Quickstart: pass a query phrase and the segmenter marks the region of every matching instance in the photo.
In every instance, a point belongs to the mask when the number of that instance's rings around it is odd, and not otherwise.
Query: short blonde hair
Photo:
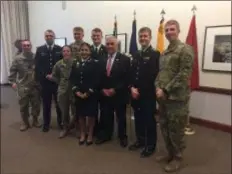
[[[74,27],[73,30],[73,32],[75,32],[79,31],[84,32],[84,29],[81,27]]]
[[[180,31],[180,26],[178,21],[173,19],[169,20],[168,20],[165,25],[165,27],[168,25],[175,25],[179,33]]]

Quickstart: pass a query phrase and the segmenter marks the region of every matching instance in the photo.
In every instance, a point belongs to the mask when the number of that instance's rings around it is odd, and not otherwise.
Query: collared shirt
[[[102,44],[100,44],[97,46],[93,45],[95,51],[96,50],[96,48],[98,53]]]
[[[51,46],[51,51],[54,47],[54,42]],[[49,50],[49,45],[47,43],[46,45]]]
[[[141,48],[141,51],[144,52],[150,47],[150,43],[146,48],[142,49],[144,48]]]
[[[88,61],[90,58],[89,57],[85,59],[82,58],[81,61],[82,62],[84,63]]]
[[[111,55],[108,54],[108,58],[107,63],[107,65],[109,61],[109,57],[111,56],[111,69],[112,67],[117,53],[116,51],[115,53]]]

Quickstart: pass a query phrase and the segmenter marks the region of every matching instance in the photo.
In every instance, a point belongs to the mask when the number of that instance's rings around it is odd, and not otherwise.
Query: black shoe
[[[44,132],[49,132],[49,128],[45,127],[43,127],[42,130]]]
[[[120,139],[120,146],[124,148],[127,147],[128,143],[128,142],[127,138],[122,138],[124,139]]]
[[[79,145],[84,145],[85,144],[85,140],[81,141],[79,141]]]
[[[129,146],[129,150],[131,151],[135,151],[139,149],[144,147],[145,146],[137,141],[135,143]]]
[[[99,145],[111,140],[112,139],[97,139],[95,142],[95,144]]]
[[[145,147],[142,151],[140,155],[142,159],[143,158],[150,157],[155,151],[155,147],[151,146],[153,147]]]
[[[93,144],[93,141],[86,141],[86,146],[89,146]]]

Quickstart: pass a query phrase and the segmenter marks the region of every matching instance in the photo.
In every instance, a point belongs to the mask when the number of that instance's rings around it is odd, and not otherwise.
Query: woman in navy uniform
[[[76,97],[76,115],[79,121],[80,129],[80,137],[79,144],[82,145],[86,142],[86,145],[91,145],[93,142],[93,131],[95,123],[96,116],[98,112],[98,101],[96,93],[97,95],[99,81],[99,77],[97,61],[93,59],[90,57],[91,53],[91,46],[87,43],[82,43],[80,47],[81,60],[79,60],[73,63],[73,66],[71,71],[70,78],[72,85],[72,90],[74,93]],[[88,119],[88,126],[86,126],[86,122]],[[85,132],[86,128],[88,128],[87,132]],[[87,133],[88,135],[86,140],[86,137]]]

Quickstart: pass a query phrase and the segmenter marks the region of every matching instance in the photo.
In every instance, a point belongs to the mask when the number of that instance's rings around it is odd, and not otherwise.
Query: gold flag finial
[[[161,12],[162,13],[160,13],[162,17],[163,18],[166,13],[165,12],[163,8]]]
[[[195,12],[197,9],[195,5],[193,5],[192,9],[191,9],[194,15],[195,15]]]

